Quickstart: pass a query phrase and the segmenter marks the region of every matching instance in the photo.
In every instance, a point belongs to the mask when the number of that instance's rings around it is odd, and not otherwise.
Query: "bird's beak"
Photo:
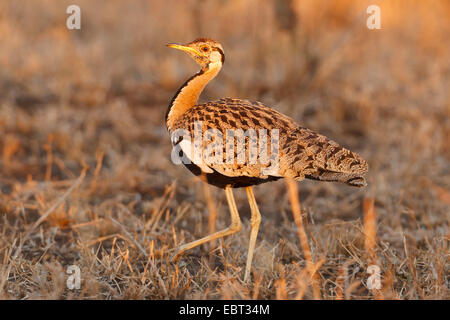
[[[188,53],[192,53],[199,56],[204,57],[205,57],[205,55],[199,51],[195,49],[188,46],[181,45],[175,44],[167,44],[168,47],[176,49],[181,50]]]

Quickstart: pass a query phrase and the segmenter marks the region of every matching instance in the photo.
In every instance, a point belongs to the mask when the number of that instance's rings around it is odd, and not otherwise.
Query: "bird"
[[[291,118],[260,102],[230,98],[224,98],[214,101],[198,104],[199,97],[206,85],[217,76],[225,62],[225,55],[223,47],[218,41],[208,38],[199,38],[184,45],[172,43],[166,46],[185,52],[202,68],[181,86],[172,99],[168,107],[165,120],[174,151],[184,165],[195,175],[208,184],[224,189],[231,216],[231,224],[226,228],[197,240],[178,246],[170,261],[175,262],[188,250],[210,241],[237,233],[241,230],[242,225],[233,194],[233,188],[245,188],[251,212],[250,224],[251,228],[245,269],[244,282],[248,281],[251,276],[251,267],[261,216],[253,191],[252,186],[285,178],[300,181],[304,179],[339,182],[356,187],[362,187],[367,185],[364,175],[368,172],[368,163],[358,155],[326,137],[302,126]],[[270,161],[249,161],[253,154],[250,146],[255,136],[247,133],[263,130],[277,133],[275,139],[271,140],[270,145],[278,147],[270,150],[278,157],[270,157]],[[238,139],[229,143],[218,143],[233,130],[241,133],[245,131],[243,149],[236,151]],[[192,139],[195,133],[216,133],[216,135],[201,139]],[[215,151],[204,157],[200,154],[209,147]],[[226,147],[235,158],[230,161],[224,161],[228,155]],[[241,155],[245,156],[244,162],[235,160]],[[269,168],[276,161],[275,171]],[[257,133],[256,138],[262,138]],[[209,161],[212,157],[216,161]]]

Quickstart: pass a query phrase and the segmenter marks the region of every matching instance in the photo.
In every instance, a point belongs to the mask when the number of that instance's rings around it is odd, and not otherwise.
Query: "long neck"
[[[177,92],[173,98],[168,108],[166,115],[166,124],[169,130],[169,131],[173,128],[176,121],[188,110],[196,105],[199,97],[204,88],[207,84],[210,81],[218,74],[223,64],[219,62],[217,63],[210,63],[207,68],[203,69],[198,73],[186,81],[182,87]]]

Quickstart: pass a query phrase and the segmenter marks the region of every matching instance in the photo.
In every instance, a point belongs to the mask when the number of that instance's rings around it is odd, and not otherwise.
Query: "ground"
[[[82,13],[81,30],[66,29],[68,1],[34,1],[22,2],[1,0],[0,9],[0,299],[211,299],[215,298],[272,299],[449,299],[448,223],[450,215],[450,7],[448,1],[435,1],[432,6],[423,1],[264,1],[143,1],[123,2],[77,1]],[[285,180],[255,187],[255,194],[263,216],[249,284],[242,281],[250,228],[250,212],[243,189],[234,190],[244,229],[234,236],[191,250],[175,265],[168,261],[176,245],[188,242],[229,225],[229,215],[223,191],[207,186],[170,160],[171,143],[164,122],[167,105],[177,89],[198,68],[187,56],[163,46],[170,42],[188,42],[200,36],[207,36],[221,41],[227,58],[222,73],[207,87],[201,102],[224,97],[247,98],[265,103],[360,154],[369,164],[368,187],[360,189],[338,184],[308,181],[299,182],[294,197],[289,198]],[[366,7],[377,3],[381,9],[381,30],[368,30]],[[371,290],[366,283],[374,267],[380,271],[380,290]],[[70,265],[80,269],[80,289],[71,287]],[[303,228],[293,218],[292,202],[300,200]],[[308,247],[315,268],[307,268]],[[298,239],[303,230],[307,237],[307,247]]]

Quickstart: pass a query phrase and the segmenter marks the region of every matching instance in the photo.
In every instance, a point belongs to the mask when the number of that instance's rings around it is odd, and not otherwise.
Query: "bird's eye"
[[[206,46],[204,46],[200,49],[204,52],[208,52],[209,50],[210,49]]]

